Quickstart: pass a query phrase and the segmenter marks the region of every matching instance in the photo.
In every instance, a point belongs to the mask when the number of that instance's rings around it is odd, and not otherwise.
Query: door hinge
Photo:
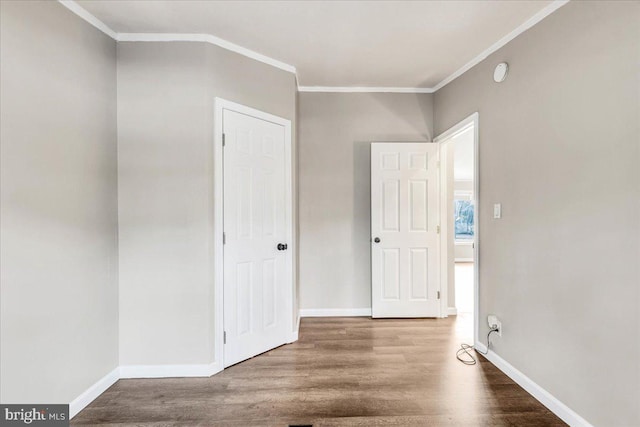
[[[438,225],[437,224],[436,229],[437,234],[440,234],[440,225]]]
[[[440,291],[437,291],[437,299],[440,299]]]
[[[226,233],[223,232],[223,245],[226,244]]]
[[[223,331],[223,344],[226,344],[226,331]]]
[[[226,135],[224,132],[222,135],[222,146],[224,147],[226,144]]]
[[[438,169],[439,168],[441,167],[441,161],[438,160],[436,163]]]

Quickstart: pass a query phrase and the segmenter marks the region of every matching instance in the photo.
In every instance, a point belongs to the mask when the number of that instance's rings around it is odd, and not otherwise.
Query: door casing
[[[293,342],[297,340],[298,333],[295,329],[294,316],[295,278],[293,274],[293,255],[297,250],[296,243],[294,239],[293,204],[292,155],[292,144],[291,121],[262,111],[220,98],[216,97],[214,101],[214,155],[213,160],[214,182],[213,207],[214,217],[212,234],[213,238],[214,280],[214,325],[213,329],[214,357],[214,364],[218,371],[224,369],[224,253],[223,245],[224,191],[223,120],[223,110],[229,110],[281,125],[285,128],[285,179],[287,183],[285,191],[285,206],[287,229],[286,239],[292,251],[286,251],[287,263],[286,271],[290,274],[291,289],[285,306],[290,315],[288,316],[290,333],[287,342]]]
[[[474,131],[474,192],[475,200],[474,223],[474,344],[479,343],[479,320],[480,316],[479,301],[479,293],[480,283],[479,279],[480,263],[480,218],[481,196],[479,189],[480,178],[479,167],[479,113],[475,112],[434,138],[434,142],[439,143],[441,153],[445,153],[444,146],[454,137],[473,125]],[[449,233],[443,231],[450,231],[453,224],[446,211],[447,203],[440,203],[441,211],[440,215],[443,233],[441,233],[441,271],[445,271],[446,265],[454,259],[454,253],[448,253],[447,246],[447,240]],[[446,158],[441,162],[441,197],[446,197],[447,192],[454,190],[446,187],[448,170]],[[446,274],[441,274],[442,306],[445,314],[448,310],[448,283]]]

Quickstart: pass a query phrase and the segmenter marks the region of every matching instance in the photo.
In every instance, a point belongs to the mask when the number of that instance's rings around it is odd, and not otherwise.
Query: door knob
[[[381,239],[380,241],[380,238],[376,237],[375,239],[374,237],[374,242],[376,243],[380,243]]]
[[[277,245],[277,249],[280,251],[288,250],[287,249],[287,244],[280,243]]]

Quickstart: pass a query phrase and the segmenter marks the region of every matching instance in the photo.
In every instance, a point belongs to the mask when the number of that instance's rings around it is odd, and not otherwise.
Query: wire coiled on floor
[[[466,365],[474,365],[478,362],[476,358],[471,352],[472,349],[483,355],[487,354],[491,345],[490,336],[493,332],[498,332],[498,328],[492,328],[487,335],[487,351],[483,352],[473,346],[468,344],[462,343],[460,349],[457,350],[456,354],[456,358],[461,362]]]

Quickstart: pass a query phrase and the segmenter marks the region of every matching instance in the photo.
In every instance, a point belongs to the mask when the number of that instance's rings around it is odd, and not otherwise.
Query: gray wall
[[[0,68],[1,226],[0,279],[1,285],[0,400],[4,403],[68,403],[118,365],[116,138],[116,43],[56,2],[2,2],[0,6]]]
[[[118,147],[120,270],[120,361],[122,365],[183,364],[208,363],[213,360],[214,301],[213,296],[213,177],[214,97],[220,97],[292,120],[295,134],[296,84],[294,75],[210,44],[182,42],[154,43],[118,43]]]
[[[481,337],[487,336],[486,315],[493,312],[501,318],[504,330],[502,337],[492,339],[499,355],[595,425],[620,426],[640,425],[640,166],[640,62],[640,2],[571,2],[435,94],[436,134],[443,131],[477,110],[480,116],[480,293]],[[492,70],[501,60],[511,64],[508,79],[500,85],[492,82]],[[502,202],[503,219],[492,220],[492,203]]]
[[[360,93],[299,93],[299,132],[300,276],[300,308],[371,308],[370,235],[370,142],[375,141],[428,141],[432,139],[432,95],[420,94]]]

